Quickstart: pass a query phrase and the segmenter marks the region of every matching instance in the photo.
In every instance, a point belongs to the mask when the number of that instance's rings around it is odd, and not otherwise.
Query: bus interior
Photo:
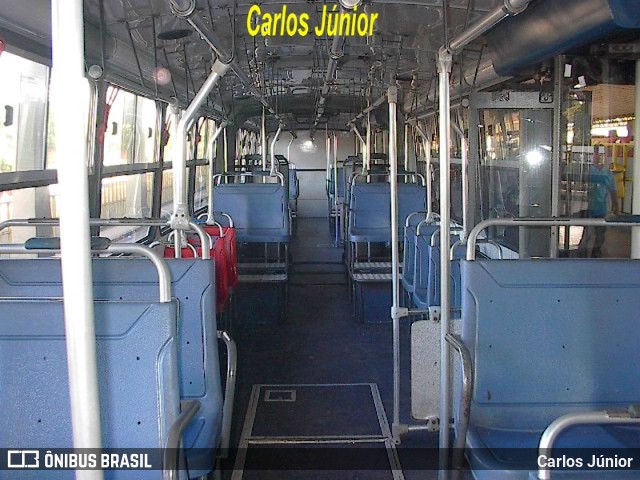
[[[634,326],[640,307],[640,154],[633,144],[640,135],[640,9],[636,0],[334,0],[0,0],[0,458],[0,479],[156,480],[328,479],[463,480],[640,479],[640,376],[640,330]],[[113,453],[113,462],[91,464],[86,453]],[[152,467],[134,463],[143,452]]]

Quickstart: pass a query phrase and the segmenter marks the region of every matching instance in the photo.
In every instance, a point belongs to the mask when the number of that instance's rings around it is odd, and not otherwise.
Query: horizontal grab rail
[[[389,177],[391,172],[370,172],[366,173],[356,172],[350,175],[350,177],[348,182],[350,185],[354,185],[357,178],[360,177]],[[408,177],[417,178],[421,179],[421,186],[425,187],[426,183],[425,177],[419,173],[407,173],[397,173],[397,177]],[[418,183],[415,179],[414,182],[414,183]]]
[[[438,244],[439,239],[440,235],[440,229],[439,227],[431,234],[430,241],[430,246],[433,247],[437,246]],[[450,229],[450,236],[454,236],[459,235],[463,232],[463,228],[458,226],[451,226]]]
[[[159,281],[159,299],[160,303],[165,303],[170,302],[172,297],[171,280],[171,274],[168,265],[160,255],[144,245],[136,244],[111,244],[108,242],[99,248],[91,250],[95,253],[124,254],[133,254],[143,256],[149,259],[154,265],[158,273]],[[61,252],[59,248],[29,248],[22,244],[0,244],[0,254],[40,254]]]
[[[421,237],[422,234],[422,228],[427,225],[439,224],[440,218],[439,214],[432,212],[430,217],[426,218],[419,223],[416,228],[416,234]],[[450,225],[453,228],[460,227],[457,223],[451,220]]]
[[[90,226],[131,226],[170,227],[169,222],[165,220],[148,218],[122,218],[118,219],[89,219]],[[34,218],[30,219],[12,219],[0,223],[0,231],[6,228],[13,227],[46,226],[59,226],[60,221],[56,218]],[[200,238],[202,247],[207,246],[209,248],[204,248],[202,259],[210,259],[211,240],[208,235],[199,225],[192,221],[189,221],[189,228],[196,232]]]
[[[560,218],[556,217],[546,218],[501,218],[484,220],[475,226],[469,234],[468,238],[466,259],[472,261],[476,259],[476,244],[478,235],[485,229],[493,226],[534,227],[585,226],[634,227],[640,227],[640,222],[636,219],[631,220],[633,221],[616,219],[608,220],[600,218],[596,219],[590,218]]]
[[[418,216],[421,215],[425,217],[421,222],[426,220],[427,218],[428,212],[424,211],[416,211],[418,212],[413,212],[408,215],[405,221],[405,228],[408,228],[410,225],[410,221],[414,216]]]
[[[222,178],[229,178],[233,177],[244,178],[255,178],[276,177],[279,179],[279,183],[283,186],[285,185],[285,179],[283,174],[279,172],[275,172],[275,174],[263,175],[255,175],[251,172],[242,172],[240,173],[231,173],[217,174],[213,176],[213,182],[214,186],[220,185]]]
[[[497,241],[490,239],[482,238],[478,239],[476,243],[480,243],[489,244],[495,247],[498,253],[498,259],[504,259],[504,253],[501,245]],[[455,253],[456,249],[463,245],[466,246],[466,240],[458,240],[451,246],[450,253],[450,260],[453,261],[455,260]]]
[[[90,219],[90,226],[162,226],[169,227],[168,221],[160,219],[144,218],[125,218],[115,219]],[[12,219],[0,222],[0,231],[6,228],[18,226],[59,226],[59,218],[32,218],[30,219]]]
[[[481,238],[476,241],[476,243],[485,243],[494,246],[498,252],[498,260],[504,260],[504,253],[502,250],[502,246],[497,242],[488,238]],[[468,245],[466,240],[458,240],[451,246],[451,250],[449,252],[449,260],[453,261],[456,257],[456,249],[459,247]]]
[[[227,218],[229,222],[229,223],[228,227],[233,228],[234,226],[233,220],[231,216],[225,212],[217,211],[214,210],[212,213],[214,216],[217,215],[223,216]],[[206,211],[205,213],[204,213],[198,217],[198,220],[202,220],[202,219],[206,218],[206,220],[203,224],[210,225],[220,225],[217,221],[209,219],[208,214]]]
[[[562,432],[571,427],[578,425],[609,425],[636,424],[640,423],[640,418],[638,414],[638,405],[632,405],[626,410],[609,410],[586,412],[580,412],[572,413],[559,417],[546,428],[540,440],[538,449],[539,457],[551,457],[553,446],[556,440]],[[545,466],[539,466],[537,477],[540,480],[551,480],[551,468],[544,462]]]

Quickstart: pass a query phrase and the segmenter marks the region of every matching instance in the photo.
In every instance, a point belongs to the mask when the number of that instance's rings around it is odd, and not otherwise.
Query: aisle
[[[344,384],[306,385],[254,385],[245,420],[232,480],[243,480],[275,478],[308,479],[346,479],[361,478],[397,480],[404,480],[376,384]]]
[[[237,412],[245,412],[253,384],[340,383],[378,383],[384,404],[390,401],[391,359],[390,324],[362,324],[354,321],[346,282],[346,272],[341,262],[342,249],[334,246],[326,219],[299,219],[297,234],[290,245],[292,262],[286,321],[259,324],[252,319],[235,319],[233,334],[238,345],[239,359]],[[250,305],[258,319],[261,308],[269,308],[264,305]]]
[[[292,262],[286,320],[262,324],[239,318],[235,321],[233,334],[238,346],[239,362],[232,445],[239,445],[253,434],[244,427],[247,412],[255,412],[257,398],[256,389],[263,390],[265,385],[347,385],[360,384],[373,385],[380,400],[379,410],[386,423],[392,412],[392,360],[391,323],[371,324],[356,322],[352,315],[352,308],[346,283],[346,273],[342,262],[342,248],[336,248],[326,219],[308,219],[300,218],[297,233],[290,246]],[[302,433],[310,422],[326,422],[331,434],[339,434],[342,423],[339,419],[360,414],[363,401],[356,399],[344,404],[323,394],[319,398],[324,410],[320,420],[314,412],[296,417],[295,426]],[[403,344],[407,346],[403,354],[403,375],[402,412],[409,412],[408,369],[408,328],[402,327]],[[423,435],[407,437],[402,446],[431,447],[438,444],[433,436],[427,438]],[[380,415],[371,415],[367,421],[372,428],[379,428]],[[271,426],[277,430],[286,426],[274,417]],[[252,478],[271,478],[263,472],[253,472]],[[352,471],[348,478],[372,478]],[[252,305],[256,318],[264,306]],[[394,478],[388,469],[381,478]],[[328,474],[312,478],[339,478]],[[416,478],[425,478],[423,471]],[[398,449],[401,462],[403,451]],[[283,478],[281,471],[275,478]],[[387,434],[382,434],[383,445]],[[296,388],[282,387],[286,391]]]

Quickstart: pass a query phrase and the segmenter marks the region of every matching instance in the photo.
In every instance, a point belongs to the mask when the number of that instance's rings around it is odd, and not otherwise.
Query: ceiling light
[[[317,151],[317,146],[315,143],[314,139],[310,138],[310,139],[306,140],[301,144],[300,149],[305,153],[312,153],[316,151]]]

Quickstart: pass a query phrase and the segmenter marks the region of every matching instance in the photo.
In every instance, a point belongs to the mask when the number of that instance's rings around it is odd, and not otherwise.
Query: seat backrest
[[[356,241],[384,242],[390,240],[390,218],[389,195],[389,185],[380,183],[373,184],[359,183],[352,184],[350,195],[349,212],[349,235]]]
[[[97,359],[103,445],[107,448],[165,448],[170,427],[180,413],[176,337],[176,302],[162,303],[149,300],[125,302],[96,301],[94,305],[97,343]],[[0,385],[0,403],[2,407],[0,418],[0,448],[8,448],[23,445],[35,448],[72,448],[72,437],[63,305],[61,300],[26,298],[0,301]],[[142,472],[141,478],[158,478],[158,471],[153,476]],[[153,294],[157,298],[157,285]]]
[[[415,239],[414,292],[416,304],[421,308],[428,306],[440,306],[441,283],[440,266],[440,245],[431,246],[431,236],[440,228],[436,223],[420,227],[420,234]],[[461,304],[461,281],[459,260],[464,253],[463,249],[457,249],[455,259],[451,264],[450,273],[451,299],[451,308],[459,308]],[[457,236],[451,235],[451,245],[457,240]]]
[[[415,244],[417,233],[417,226],[425,220],[425,214],[421,212],[415,212],[408,217],[409,224],[405,226],[404,234],[403,257],[402,277],[405,284],[413,286],[413,282],[415,270]],[[426,228],[425,224],[422,228]]]
[[[475,424],[514,429],[544,429],[552,420],[565,413],[617,405],[624,406],[638,401],[640,390],[636,369],[640,359],[640,329],[636,328],[640,307],[640,262],[627,260],[574,259],[534,260],[490,260],[462,261],[463,297],[462,339],[472,355],[475,379],[471,419]]]
[[[389,242],[391,238],[390,197],[390,185],[386,183],[354,183],[350,193],[349,216],[349,233],[351,241]],[[413,212],[425,210],[425,191],[421,186],[413,184],[398,184],[398,211],[399,239],[403,239],[406,218]]]
[[[204,448],[216,448],[220,432],[222,404],[222,389],[220,377],[216,320],[215,262],[191,258],[165,259],[171,273],[173,294],[178,304],[177,336],[179,387],[180,396],[184,399],[197,399],[201,401],[201,408],[185,433],[184,444],[187,449],[195,445]],[[93,260],[94,298],[101,301],[136,302],[157,296],[157,274],[154,267],[148,260],[132,257],[122,258],[97,258]],[[0,261],[0,298],[58,298],[62,297],[60,262],[56,259],[21,259]]]
[[[224,212],[232,217],[236,231],[236,239],[240,242],[288,242],[289,235],[288,193],[284,186],[277,184],[225,184],[217,185],[213,191],[215,210]]]
[[[230,288],[235,288],[238,282],[237,263],[237,249],[235,227],[230,227],[222,226],[222,232],[223,236],[225,264],[227,269],[227,278]],[[219,239],[220,231],[218,226],[203,226],[204,230],[208,233],[213,240]]]
[[[425,188],[418,184],[402,183],[398,183],[398,219],[400,231],[403,232],[407,217],[414,212],[426,210],[426,193]],[[403,235],[401,232],[401,239]]]
[[[337,169],[337,197],[344,197],[345,193],[344,188],[344,176],[343,172],[344,168],[343,166],[339,166],[335,169],[330,168],[330,175],[329,192],[332,197],[335,191],[336,177],[336,171]]]
[[[417,216],[411,218],[418,218],[420,222],[410,224],[407,228],[405,234],[405,247],[404,258],[403,275],[410,281],[415,289],[422,273],[422,269],[427,270],[422,266],[423,258],[427,258],[428,252],[426,248],[427,244],[423,242],[419,248],[417,243],[418,235],[418,225],[425,219]],[[429,238],[439,227],[439,223],[430,223],[420,225],[420,237]]]
[[[204,230],[208,233],[212,243],[212,247],[210,250],[210,258],[215,262],[215,275],[216,295],[217,299],[216,306],[216,311],[219,315],[223,310],[230,296],[231,282],[230,272],[234,269],[230,265],[232,252],[228,252],[224,237],[219,237],[220,231],[217,227],[204,227]],[[200,239],[197,235],[187,235],[187,240],[189,247],[182,247],[182,258],[202,258]],[[164,258],[175,258],[175,248],[171,245],[167,245],[164,251]],[[216,234],[211,234],[214,229]]]
[[[277,171],[281,173],[284,178],[285,187],[285,191],[287,194],[287,199],[290,194],[290,173],[289,175],[290,167],[288,162],[283,162],[276,159],[276,163],[277,163],[276,167]]]

